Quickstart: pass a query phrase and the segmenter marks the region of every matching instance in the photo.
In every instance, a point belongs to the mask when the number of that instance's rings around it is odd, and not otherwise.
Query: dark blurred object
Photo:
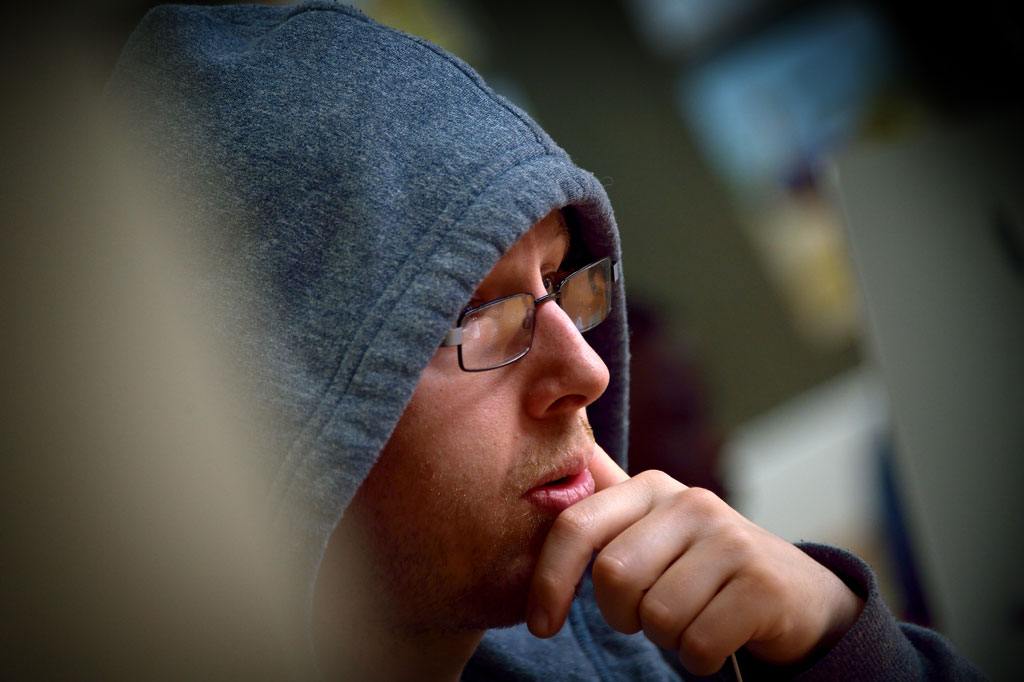
[[[897,472],[893,439],[890,433],[877,443],[877,456],[880,499],[886,544],[892,563],[894,581],[903,601],[898,607],[898,617],[902,620],[926,627],[935,627],[914,548],[913,533],[908,523],[906,506]]]
[[[911,79],[936,112],[960,118],[1021,104],[1024,99],[1024,26],[1020,4],[998,0],[982,0],[968,4],[943,5],[905,1],[876,1],[871,3],[889,20],[907,61]]]
[[[1024,285],[1016,262],[1024,223],[1024,116],[1019,109],[1007,109],[1002,115],[978,118],[970,124],[936,126],[913,136],[861,145],[838,160],[832,178],[843,208],[851,251],[863,294],[868,346],[889,392],[895,442],[895,468],[934,622],[993,679],[1016,679],[1017,655],[1024,633],[1017,618],[1024,595],[1019,569],[1024,560],[1024,502],[1019,489],[1024,477],[1024,353]]]
[[[684,345],[674,344],[654,310],[634,297],[629,302],[628,313],[631,333],[629,471],[632,476],[646,469],[658,469],[689,486],[709,489],[724,499],[726,492],[720,471],[719,461],[722,439],[711,422],[706,394],[695,362]]]
[[[55,3],[14,3],[4,16],[2,148],[4,249],[0,250],[0,281],[5,303],[1,311],[0,372],[6,390],[0,400],[0,544],[0,678],[5,680],[308,679],[298,604],[281,589],[290,570],[267,530],[258,469],[244,463],[258,460],[259,444],[250,439],[247,392],[236,390],[225,359],[213,346],[202,303],[182,284],[191,281],[185,254],[201,250],[177,238],[184,230],[167,228],[173,214],[161,200],[168,185],[137,171],[109,123],[100,92],[129,27],[112,19],[130,14],[117,2],[67,8]]]

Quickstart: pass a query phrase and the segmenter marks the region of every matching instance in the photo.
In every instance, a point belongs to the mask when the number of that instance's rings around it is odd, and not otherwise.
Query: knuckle
[[[584,509],[576,508],[580,505],[575,505],[563,511],[557,518],[550,531],[563,539],[576,542],[589,542],[595,525],[595,518],[593,514]]]
[[[724,503],[716,494],[704,488],[696,487],[691,487],[682,492],[682,496],[686,504],[696,512],[706,517],[711,517],[721,513]]]
[[[692,660],[701,660],[709,658],[713,652],[713,646],[711,641],[703,632],[696,628],[690,627],[682,635],[680,642],[680,649]]]
[[[558,572],[549,568],[538,568],[534,575],[534,581],[537,587],[541,589],[550,589],[558,586],[561,580]]]
[[[697,675],[710,675],[718,671],[724,662],[724,657],[718,650],[713,640],[704,633],[694,628],[689,628],[683,634],[680,641],[679,652],[680,658],[687,670]]]
[[[755,545],[755,540],[747,529],[737,524],[727,524],[720,531],[718,537],[722,554],[729,557],[735,562],[742,565],[757,557]]]
[[[648,594],[641,600],[638,610],[639,615],[645,634],[657,644],[663,648],[673,649],[677,646],[679,639],[676,622],[671,613],[664,603]]]
[[[660,489],[666,488],[678,484],[674,479],[665,472],[655,469],[651,469],[640,472],[634,479],[638,479],[651,488]]]
[[[640,630],[641,625],[637,613],[637,604],[642,594],[641,589],[635,585],[628,566],[618,557],[606,552],[601,552],[593,564],[592,574],[596,601],[605,619],[612,628],[623,633],[632,634]]]
[[[533,576],[533,589],[537,594],[543,598],[549,598],[553,595],[558,594],[562,584],[562,577],[556,572],[549,569],[538,569]]]
[[[613,591],[626,587],[631,581],[631,572],[627,563],[618,557],[601,551],[593,564],[592,574],[595,585],[599,585],[603,588]]]

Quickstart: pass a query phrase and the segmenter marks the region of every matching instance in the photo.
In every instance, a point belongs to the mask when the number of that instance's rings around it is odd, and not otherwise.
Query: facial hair
[[[366,585],[361,588],[363,594],[372,594],[377,603],[374,613],[388,629],[409,634],[454,633],[510,626],[524,621],[527,598],[535,565],[554,518],[538,512],[521,497],[563,455],[594,439],[584,416],[556,437],[543,440],[560,445],[527,448],[515,458],[516,465],[504,478],[497,493],[483,500],[473,471],[458,479],[438,476],[432,464],[443,458],[425,458],[415,473],[416,495],[408,495],[390,485],[377,485],[375,478],[389,480],[384,454],[348,509],[342,523],[346,527],[348,552],[360,551]]]

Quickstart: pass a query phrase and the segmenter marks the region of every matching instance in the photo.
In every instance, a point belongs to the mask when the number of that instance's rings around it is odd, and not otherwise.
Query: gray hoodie
[[[108,87],[128,133],[173,196],[188,235],[202,246],[195,282],[196,295],[215,312],[219,336],[244,373],[250,396],[261,412],[273,416],[261,462],[267,474],[267,501],[285,553],[299,565],[297,590],[307,610],[328,538],[390,435],[429,359],[482,278],[523,233],[553,209],[563,209],[575,234],[592,256],[621,259],[617,229],[604,188],[590,173],[580,169],[525,113],[492,91],[468,65],[426,41],[378,25],[353,9],[322,0],[293,7],[159,7],[150,12],[129,40]],[[466,671],[466,678],[677,679],[679,673],[643,635],[625,636],[611,631],[599,616],[586,580],[565,628],[550,641],[533,639],[522,626],[489,633]],[[587,337],[611,371],[611,384],[589,413],[598,442],[623,464],[625,457],[628,351],[622,287],[616,288],[611,317]],[[916,652],[879,601],[868,571],[850,557],[834,553],[858,591],[869,597],[869,634],[852,645],[858,661],[841,657],[830,670],[864,666],[863,650],[897,652],[854,676],[860,680],[915,660]]]

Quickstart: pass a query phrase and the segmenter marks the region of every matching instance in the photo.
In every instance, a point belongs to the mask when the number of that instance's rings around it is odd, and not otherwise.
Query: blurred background
[[[365,0],[353,3],[380,21],[436,42],[470,63],[500,92],[530,113],[577,161],[605,183],[621,229],[632,332],[631,469],[665,469],[686,483],[712,488],[751,519],[788,539],[822,542],[848,547],[874,566],[892,610],[902,618],[939,629],[994,679],[1012,679],[1011,654],[1024,648],[1024,588],[1018,575],[1024,539],[1024,280],[1024,203],[1022,121],[1024,26],[1015,3],[986,0],[941,8],[934,3],[806,0],[620,0],[604,2],[471,2],[467,0]],[[153,2],[111,2],[45,16],[24,7],[10,9],[5,79],[11,141],[58,145],[37,126],[53,126],[75,143],[77,106],[99,92],[125,38]],[[23,168],[8,167],[8,191],[26,182]],[[9,160],[38,159],[35,150]]]

